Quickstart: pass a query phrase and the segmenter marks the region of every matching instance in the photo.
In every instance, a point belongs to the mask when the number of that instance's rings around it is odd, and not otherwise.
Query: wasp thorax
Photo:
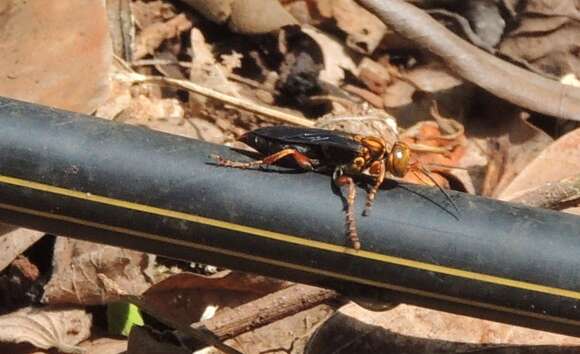
[[[408,172],[409,166],[410,155],[410,151],[409,147],[405,144],[401,142],[396,142],[393,146],[388,159],[388,169],[391,173],[397,177],[403,177]]]

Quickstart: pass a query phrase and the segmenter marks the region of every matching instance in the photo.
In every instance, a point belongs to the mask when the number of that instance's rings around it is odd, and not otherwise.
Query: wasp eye
[[[360,169],[364,166],[365,162],[365,159],[361,157],[358,157],[354,159],[353,163],[356,168]]]
[[[390,154],[389,158],[389,162],[390,172],[399,177],[403,177],[407,173],[410,157],[410,151],[407,145],[402,143],[396,143],[393,147]]]

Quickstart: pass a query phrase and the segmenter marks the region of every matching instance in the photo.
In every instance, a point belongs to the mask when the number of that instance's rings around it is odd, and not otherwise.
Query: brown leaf
[[[28,342],[39,348],[45,349],[56,348],[60,351],[66,353],[79,353],[83,351],[75,345],[89,337],[92,320],[92,316],[83,310],[75,309],[45,309],[25,308],[23,309],[0,317],[0,342],[8,342],[17,343]]]
[[[388,312],[372,312],[351,303],[343,307],[314,334],[305,353],[372,353],[383,352],[385,347],[394,353],[457,353],[474,352],[478,349],[483,350],[491,345],[524,345],[529,351],[517,351],[517,353],[540,353],[532,349],[538,345],[550,345],[553,350],[547,349],[542,352],[557,353],[560,346],[580,346],[580,338],[560,335],[519,327],[407,305],[400,305]]]
[[[502,54],[527,62],[536,69],[553,75],[560,76],[570,72],[580,75],[580,57],[578,56],[577,45],[580,34],[580,13],[577,2],[570,0],[552,2],[548,1],[535,0],[525,2],[521,11],[522,15],[518,27],[506,35],[499,48]]]
[[[114,282],[117,287],[128,294],[139,295],[152,284],[145,273],[150,265],[150,257],[143,253],[110,246],[99,245],[89,242],[59,237],[56,242],[54,254],[54,271],[50,280],[45,286],[45,291],[42,301],[51,304],[78,304],[87,305],[102,304],[116,300],[120,297],[117,291],[113,291],[109,285],[102,282],[98,275],[103,275]]]
[[[491,188],[493,196],[497,196],[514,178],[522,169],[553,141],[546,133],[530,124],[524,119],[525,115],[515,108],[495,99],[490,98],[490,100],[480,102],[481,108],[470,118],[469,125],[470,139],[478,142],[479,147],[486,150],[487,140],[474,138],[479,137],[498,139],[507,143],[507,145],[498,150],[507,154],[502,158],[503,164],[499,182]],[[487,153],[494,152],[488,150]]]
[[[208,277],[190,273],[181,273],[170,277],[153,286],[144,293],[142,298],[145,311],[149,308],[170,317],[174,321],[187,325],[200,320],[201,316],[208,306],[231,307],[253,300],[265,294],[276,291],[288,286],[290,283],[269,278],[245,273],[228,271],[219,273]]]
[[[332,16],[336,20],[338,27],[347,34],[347,38],[346,42],[349,47],[357,51],[367,54],[373,53],[387,32],[387,28],[378,18],[362,8],[353,0],[334,0],[327,2],[321,2],[322,6],[319,5],[319,11],[323,14],[328,14],[332,10]]]
[[[304,28],[301,30],[314,40],[319,46],[323,56],[324,64],[324,68],[320,73],[319,78],[324,81],[338,86],[343,80],[345,75],[344,71],[349,70],[353,72],[358,72],[356,65],[348,50],[334,37],[313,28]]]
[[[544,150],[521,171],[502,192],[499,196],[499,199],[506,200],[511,200],[521,195],[526,192],[536,188],[547,182],[554,182],[580,173],[580,129],[576,129],[558,139]]]
[[[158,22],[164,22],[176,16],[177,14],[175,8],[169,3],[159,0],[155,0],[151,1],[131,1],[131,11],[137,25],[142,29]]]
[[[222,65],[217,62],[212,52],[213,48],[207,43],[202,32],[198,28],[193,28],[190,35],[192,50],[192,65],[190,71],[190,80],[197,84],[234,96],[239,97],[238,89],[235,84],[229,81],[227,77],[228,72]],[[199,95],[191,94],[194,99],[201,103],[205,103],[207,99]]]
[[[359,75],[359,79],[372,91],[377,94],[383,94],[385,91],[387,86],[391,83],[392,79],[389,73],[387,68],[369,58],[364,57],[361,61],[358,67]]]
[[[180,14],[165,22],[156,22],[145,28],[139,34],[136,39],[135,47],[132,59],[137,60],[142,58],[149,54],[153,54],[156,49],[167,39],[173,38],[190,29],[192,25],[190,20],[183,14]]]
[[[411,82],[420,89],[425,92],[436,93],[434,92],[449,90],[462,84],[463,80],[454,75],[445,67],[440,63],[434,62],[426,65],[419,66],[407,72],[405,78]]]
[[[127,340],[123,340],[110,338],[100,338],[93,340],[88,340],[81,343],[80,347],[84,350],[84,354],[123,354],[127,349]]]
[[[111,93],[107,99],[98,107],[95,113],[97,117],[103,118],[111,120],[116,118],[119,114],[129,107],[132,99],[130,90],[131,84],[117,80],[111,80]]]
[[[38,103],[79,112],[92,113],[108,95],[108,78],[112,57],[112,50],[108,30],[107,18],[103,0],[96,1],[92,0],[31,1],[5,0],[0,7],[0,88],[0,95],[31,102]]]
[[[232,3],[232,11],[229,24],[230,28],[233,32],[245,34],[265,34],[279,29],[285,26],[297,24],[297,21],[285,9],[278,0],[237,0]]]
[[[0,257],[0,272],[4,269],[19,255],[40,239],[44,234],[43,232],[35,231],[23,228],[10,228],[4,232],[0,232],[0,253],[3,257]]]
[[[216,23],[221,24],[225,23],[229,18],[231,14],[232,8],[231,10],[233,0],[210,0],[212,1],[204,0],[181,0],[189,5],[205,17],[210,20]]]
[[[320,305],[313,308],[285,318],[281,320],[247,333],[241,335],[225,342],[228,345],[244,353],[285,353],[300,354],[305,352],[305,348],[313,332],[333,314],[335,310],[332,306],[326,305]],[[214,354],[218,354],[217,350],[212,349],[209,353]],[[329,346],[328,348],[333,350],[337,347]]]

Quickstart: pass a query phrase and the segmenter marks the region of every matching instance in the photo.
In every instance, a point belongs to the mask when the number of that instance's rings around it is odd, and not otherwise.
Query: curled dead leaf
[[[185,15],[181,14],[165,22],[156,22],[145,28],[141,32],[137,37],[134,50],[133,57],[134,60],[140,59],[149,54],[152,54],[161,44],[161,43],[167,39],[175,37],[191,28],[192,24],[190,20]]]
[[[47,309],[26,308],[0,317],[0,342],[22,343],[27,342],[38,348],[45,349],[56,348],[60,351],[66,353],[81,353],[82,349],[76,346],[79,343],[89,337],[92,320],[92,316],[83,310],[77,309]]]
[[[131,295],[139,295],[150,286],[151,282],[146,272],[151,265],[151,259],[148,255],[143,253],[110,246],[99,245],[89,242],[62,238],[58,238],[55,246],[54,257],[54,271],[50,280],[45,286],[45,290],[42,302],[52,304],[101,304],[118,300],[119,296],[118,291],[110,289],[118,288]],[[105,276],[116,284],[103,284],[101,274]]]
[[[516,199],[520,196],[529,191],[539,187],[548,182],[555,182],[574,175],[580,174],[580,129],[576,129],[555,141],[530,162],[521,171],[501,193],[497,198],[508,201]]]
[[[346,43],[350,48],[362,53],[367,54],[373,53],[380,43],[387,31],[387,27],[375,16],[361,7],[353,0],[334,0],[330,1],[318,1],[318,9],[322,16],[334,18],[339,28],[347,34],[347,38]]]

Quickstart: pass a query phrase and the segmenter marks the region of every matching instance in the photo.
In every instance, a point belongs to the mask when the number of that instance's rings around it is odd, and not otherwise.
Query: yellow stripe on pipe
[[[216,247],[198,244],[192,242],[135,230],[103,224],[67,216],[51,213],[0,203],[0,209],[3,209],[45,218],[53,220],[57,220],[75,224],[134,236],[149,240],[162,242],[198,250],[217,253],[225,255],[286,268],[325,276],[370,286],[407,293],[440,300],[518,315],[569,325],[580,326],[580,321],[520,310],[502,306],[473,301],[441,294],[410,288],[378,281],[343,274],[277,260]]]
[[[101,196],[86,192],[81,192],[73,190],[8,176],[0,175],[0,183],[21,187],[54,194],[122,208],[191,222],[260,237],[330,252],[345,254],[360,258],[437,273],[504,286],[565,297],[580,300],[580,292],[501,277],[418,261],[362,250],[356,250],[332,244],[286,234],[252,227],[177,211],[150,206],[118,199]]]

